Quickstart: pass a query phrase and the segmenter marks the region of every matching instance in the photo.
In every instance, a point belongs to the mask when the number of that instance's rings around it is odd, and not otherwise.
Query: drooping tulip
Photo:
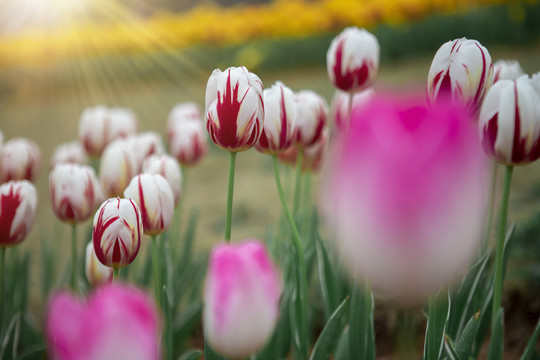
[[[17,181],[10,181],[4,184],[0,185],[0,247],[4,247],[16,245],[23,241],[30,230],[34,220],[37,204],[37,194],[34,185],[26,180],[21,180]]]
[[[12,180],[28,180],[32,182],[36,179],[41,165],[41,156],[39,148],[35,142],[25,138],[15,138],[8,141],[2,146],[2,150],[0,154],[0,184]]]
[[[514,60],[499,60],[494,63],[494,75],[493,84],[501,80],[514,80],[520,77],[525,74],[524,71],[518,61]]]
[[[294,93],[281,82],[276,82],[271,88],[264,90],[263,94],[265,107],[265,118],[262,133],[256,146],[257,150],[263,153],[274,154],[278,154],[286,150],[291,144],[293,140],[297,111]]]
[[[84,165],[71,164],[70,163],[56,165],[51,171],[49,175],[49,189],[53,211],[59,220],[71,223],[77,223],[89,219],[97,207],[104,199],[101,189],[94,171],[91,167]]]
[[[85,274],[89,284],[95,287],[111,282],[113,278],[113,269],[102,264],[97,257],[93,247],[93,243],[91,240],[87,245],[86,249]]]
[[[161,175],[144,173],[134,177],[124,192],[124,197],[132,199],[138,204],[141,211],[144,233],[148,235],[155,235],[161,233],[167,229],[171,223],[174,211],[174,205],[173,194],[171,188],[165,179]]]
[[[112,198],[105,201],[98,210],[94,218],[92,239],[95,252],[97,257],[102,264],[109,267],[123,267],[128,265],[135,259],[140,247],[141,238],[143,231],[143,225],[140,208],[135,201],[131,199]]]
[[[348,109],[351,95],[345,92],[337,90],[333,97],[330,111],[334,122],[335,128],[340,131],[347,129],[350,121],[350,117]],[[375,93],[373,89],[369,88],[364,91],[353,94],[352,109],[364,106],[374,97]]]
[[[356,27],[349,27],[342,31],[332,42],[327,53],[327,67],[329,78],[336,88],[346,92],[352,93],[364,90],[372,85],[378,71],[380,47],[378,42],[375,36],[364,29],[360,29]]]
[[[540,97],[532,84],[533,80],[524,75],[516,80],[500,80],[490,89],[481,109],[479,123],[482,141],[486,153],[496,161],[506,165],[524,165],[536,160],[540,157]],[[540,82],[540,77],[535,80]]]
[[[204,128],[204,124],[200,121],[179,121],[171,125],[168,135],[169,152],[184,166],[192,166],[197,164],[204,156],[208,152],[207,137],[206,132]]]
[[[177,206],[181,196],[181,190],[182,176],[180,166],[175,158],[169,155],[164,154],[162,155],[153,155],[147,158],[144,162],[142,168],[142,173],[158,174],[162,176],[168,183],[172,191],[174,198],[174,206]]]
[[[328,106],[324,98],[310,90],[305,90],[303,91],[297,92],[295,98],[297,106],[297,115],[295,127],[295,134],[294,145],[301,149],[308,147],[316,143],[320,138],[327,121],[328,110]]]
[[[51,159],[51,168],[58,164],[65,163],[69,163],[83,165],[87,163],[87,156],[86,152],[83,147],[79,141],[73,141],[58,145],[55,149],[53,155]]]
[[[259,350],[271,336],[274,330],[279,313],[279,302],[281,291],[281,284],[279,276],[261,242],[254,240],[246,240],[236,244],[222,244],[215,246],[211,252],[204,293],[204,327],[205,337],[213,349],[226,356],[234,358],[242,358]]]
[[[136,288],[118,283],[100,287],[86,300],[81,300],[66,292],[62,292],[53,296],[48,306],[46,325],[46,336],[48,344],[50,358],[58,360],[101,360],[105,359],[126,360],[160,360],[159,341],[159,335],[160,329],[157,309],[149,297]]]
[[[107,146],[103,153],[100,163],[99,178],[104,194],[110,197],[121,196],[132,178],[139,172],[140,168],[138,157],[135,152],[132,137],[124,139],[117,139]]]
[[[427,83],[427,95],[429,100],[433,103],[441,98],[450,97],[455,100],[462,102],[474,112],[478,111],[486,94],[493,82],[493,67],[491,57],[487,49],[481,45],[478,41],[464,38],[460,38],[446,43],[442,45],[435,55],[429,71]]]
[[[238,152],[247,150],[256,144],[262,131],[264,118],[263,89],[262,83],[258,76],[250,72],[244,67],[230,67],[223,72],[218,69],[214,70],[207,83],[205,111],[206,127],[211,139],[218,147],[231,152]]]

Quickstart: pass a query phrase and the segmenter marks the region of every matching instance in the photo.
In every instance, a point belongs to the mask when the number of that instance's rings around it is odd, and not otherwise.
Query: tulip
[[[189,121],[202,122],[202,117],[201,112],[198,105],[194,102],[185,102],[176,104],[170,112],[168,117],[167,128],[167,133],[170,133],[177,123]]]
[[[215,246],[211,252],[204,290],[204,326],[205,338],[214,349],[223,355],[234,358],[242,358],[254,353],[261,348],[273,333],[279,313],[279,302],[281,291],[280,279],[262,243],[256,240],[247,240],[237,244],[223,244]]]
[[[345,263],[354,277],[362,282],[366,279],[377,291],[405,299],[433,292],[446,285],[453,276],[460,274],[474,254],[481,239],[487,190],[487,164],[477,137],[477,131],[470,119],[470,112],[460,104],[442,100],[434,107],[428,107],[422,100],[411,98],[401,100],[382,97],[377,97],[361,111],[353,113],[353,120],[349,133],[339,133],[328,161],[325,184],[321,204],[327,219],[336,233],[336,244]]]
[[[500,80],[490,89],[481,109],[479,124],[481,133],[482,143],[487,154],[497,162],[507,165],[524,165],[536,160],[540,157],[540,96],[535,90],[531,80],[526,75],[516,80]]]
[[[329,133],[329,129],[325,128],[319,141],[311,146],[304,149],[303,154],[301,167],[302,171],[306,171],[317,172],[321,168],[328,143]],[[284,152],[278,155],[278,160],[287,165],[296,166],[298,155],[298,151],[295,147],[291,146]]]
[[[174,198],[174,206],[176,207],[179,202],[181,194],[181,188],[182,176],[179,164],[175,158],[169,155],[152,155],[145,160],[142,167],[142,173],[158,174],[162,176],[168,183],[172,191]]]
[[[73,142],[64,143],[57,146],[54,151],[51,161],[51,168],[58,164],[65,163],[69,163],[83,165],[87,163],[87,156],[86,152],[83,147],[79,141],[71,141]]]
[[[159,325],[157,309],[149,297],[138,289],[130,286],[119,284],[110,284],[97,289],[88,300],[76,298],[66,292],[60,292],[53,297],[48,305],[46,325],[46,336],[51,359],[64,360],[101,360],[105,359],[126,360],[160,360],[159,347]]]
[[[76,223],[84,221],[90,218],[99,204],[103,201],[103,195],[94,171],[91,167],[85,165],[69,164],[59,164],[52,169],[49,176],[49,188],[53,210],[59,220],[71,223]]]
[[[130,136],[137,133],[139,128],[138,123],[137,117],[133,111],[127,108],[119,107],[113,107],[109,109],[109,117],[110,121],[109,130],[109,142],[117,138],[121,138]]]
[[[278,82],[269,89],[264,90],[263,94],[265,107],[265,119],[261,136],[255,148],[261,152],[276,155],[286,150],[291,144],[293,139],[297,110],[293,92],[281,82]]]
[[[163,142],[161,137],[157,132],[147,132],[141,133],[131,138],[134,153],[137,164],[137,173],[141,170],[144,160],[148,157],[152,155],[159,155],[165,153]]]
[[[263,86],[260,78],[243,67],[236,68],[232,67],[223,72],[217,69],[213,72],[208,81],[206,91],[206,103],[205,107],[206,127],[211,139],[218,147],[231,152],[239,152],[247,150],[256,144],[261,133],[264,119]]]
[[[139,160],[134,150],[134,142],[132,138],[118,139],[109,144],[104,151],[100,162],[99,179],[103,190],[106,196],[112,197],[121,195],[133,177],[139,172],[140,168]]]
[[[171,188],[165,179],[160,175],[147,173],[138,175],[133,178],[124,192],[124,197],[129,198],[136,202],[140,207],[143,225],[144,233],[148,235],[156,235],[166,230],[170,225],[174,211],[174,207],[173,194]]]
[[[37,204],[37,195],[36,190],[33,184],[26,180],[10,181],[4,184],[0,185],[0,247],[4,247],[16,245],[23,241],[29,232],[34,220]]]
[[[378,70],[380,47],[376,37],[366,30],[355,27],[349,27],[344,30],[332,41],[327,53],[327,68],[329,77],[334,86],[343,91],[351,93],[361,91],[371,86],[376,76]]]
[[[514,60],[500,60],[494,63],[494,73],[493,84],[500,80],[514,80],[525,74],[523,70],[518,61]]]
[[[169,152],[179,161],[182,166],[192,166],[197,164],[204,156],[208,152],[207,137],[203,123],[199,121],[176,121],[170,128],[168,134]]]
[[[41,162],[41,156],[39,148],[35,142],[24,138],[15,138],[8,141],[2,146],[2,150],[0,154],[0,184],[12,180],[28,180],[32,182],[35,180],[38,174]]]
[[[433,102],[440,98],[449,96],[455,100],[461,101],[474,112],[478,111],[486,94],[493,82],[493,67],[490,55],[487,49],[481,45],[478,41],[461,38],[446,43],[442,45],[435,55],[429,71],[427,85],[427,91],[428,99]]]
[[[139,250],[141,238],[143,231],[143,224],[139,207],[136,202],[130,199],[112,198],[105,201],[98,210],[94,218],[92,239],[95,252],[97,257],[101,263],[109,267],[117,268],[129,265],[135,258]]]
[[[113,272],[112,268],[106,266],[101,263],[97,257],[93,247],[93,243],[91,240],[87,245],[86,250],[85,273],[89,284],[95,287],[111,282],[113,277]]]
[[[320,140],[325,125],[328,112],[328,106],[324,98],[312,91],[307,90],[296,93],[297,114],[295,130],[295,146],[301,149],[311,146]]]
[[[336,128],[341,131],[347,129],[350,121],[349,106],[350,97],[351,95],[345,92],[337,90],[334,95],[331,106],[331,112],[334,122]],[[375,93],[373,89],[369,88],[364,91],[357,93],[353,95],[352,108],[356,109],[364,106],[374,97]]]

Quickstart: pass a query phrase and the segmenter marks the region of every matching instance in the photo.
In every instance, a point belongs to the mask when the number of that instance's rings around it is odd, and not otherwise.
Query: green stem
[[[298,150],[297,162],[296,166],[295,185],[294,193],[293,210],[293,214],[296,218],[296,216],[298,212],[300,202],[301,184],[301,174],[303,158],[303,150]]]
[[[230,243],[231,237],[232,208],[233,198],[234,184],[235,168],[236,156],[237,152],[230,152],[229,175],[228,185],[227,202],[227,206],[225,234],[225,241]]]
[[[113,269],[113,281],[114,283],[118,282],[119,278],[119,274],[120,268],[116,266],[114,266]]]
[[[497,239],[495,273],[494,288],[492,312],[492,324],[493,324],[501,307],[502,302],[503,278],[503,258],[504,244],[506,235],[506,231],[508,208],[509,198],[513,167],[508,165],[506,167],[501,206],[500,211],[499,227]]]
[[[156,304],[161,304],[161,294],[160,290],[161,286],[161,278],[159,262],[159,251],[157,241],[157,236],[153,234],[152,239],[152,254],[153,276],[154,294],[155,296]]]
[[[489,191],[488,210],[488,217],[486,223],[484,243],[483,241],[482,255],[488,250],[491,234],[491,230],[493,221],[494,209],[494,201],[496,190],[497,177],[498,163],[494,161],[492,165],[492,170],[490,187]]]
[[[75,292],[77,291],[76,287],[77,283],[78,264],[77,257],[77,227],[76,223],[73,223],[71,227],[71,231],[72,253],[72,257],[71,286],[73,291]]]

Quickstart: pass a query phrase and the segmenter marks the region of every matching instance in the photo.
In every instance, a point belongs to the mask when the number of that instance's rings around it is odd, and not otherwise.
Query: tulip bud
[[[293,92],[281,82],[277,82],[269,89],[264,90],[265,117],[262,134],[256,146],[257,150],[263,153],[276,154],[283,152],[290,146],[293,140],[297,110]]]
[[[367,88],[372,85],[378,71],[380,47],[376,37],[364,29],[360,29],[356,27],[349,27],[342,31],[332,42],[327,53],[327,68],[329,77],[334,86],[343,91],[353,93]]]
[[[181,194],[181,188],[182,176],[179,164],[175,158],[169,155],[153,155],[147,158],[144,162],[142,168],[143,173],[157,174],[162,176],[168,183],[172,191],[174,198],[174,206],[177,207]]]
[[[258,240],[248,240],[237,244],[223,244],[215,246],[212,251],[210,257],[204,292],[204,325],[205,337],[213,349],[226,356],[234,358],[243,358],[259,350],[271,336],[274,330],[279,313],[279,302],[281,291],[281,285],[279,277],[263,245]]]
[[[331,112],[335,126],[339,130],[344,130],[348,128],[350,123],[349,106],[350,97],[351,95],[345,92],[337,90],[334,95],[331,106]],[[352,110],[357,110],[367,104],[375,96],[375,91],[370,88],[364,91],[353,94]]]
[[[36,211],[37,203],[37,194],[34,185],[25,179],[18,181],[10,181],[4,184],[0,185],[0,247],[12,246],[20,243],[27,235],[33,223]]]
[[[40,151],[36,143],[30,140],[23,138],[14,138],[5,143],[0,154],[0,184],[12,180],[28,180],[32,182],[35,180],[38,174],[41,162],[41,156]]]
[[[190,121],[202,122],[202,117],[201,112],[198,105],[194,102],[185,102],[176,104],[170,112],[168,118],[167,126],[167,130],[168,136],[173,129],[177,123],[181,122]]]
[[[304,149],[304,155],[302,161],[302,170],[305,171],[317,172],[321,168],[323,161],[324,156],[327,148],[329,135],[329,129],[325,128],[319,141],[311,146]]]
[[[208,80],[206,91],[206,103],[205,107],[206,127],[212,141],[219,147],[225,150],[233,152],[245,151],[256,144],[261,134],[264,119],[263,86],[260,78],[243,67],[232,67],[222,72],[216,68]]]
[[[94,218],[93,227],[93,244],[96,255],[100,262],[106,266],[111,267],[123,267],[129,265],[135,258],[139,250],[143,230],[143,226],[140,209],[136,202],[130,199],[112,198],[105,201],[98,210]]]
[[[207,137],[203,123],[199,121],[177,121],[172,125],[168,134],[169,148],[170,153],[184,166],[192,166],[197,164],[204,156],[208,152]]]
[[[73,142],[64,143],[57,146],[54,151],[51,161],[51,168],[58,164],[65,163],[69,163],[83,165],[87,163],[87,156],[86,152],[83,147],[79,141],[71,141]]]
[[[87,245],[86,249],[86,253],[85,272],[89,284],[95,287],[101,285],[111,282],[113,277],[113,269],[102,264],[97,257],[94,249],[92,240]]]
[[[500,60],[494,63],[494,75],[493,84],[500,80],[514,80],[520,77],[525,74],[523,70],[518,61],[514,60]]]
[[[163,142],[161,137],[157,132],[147,132],[141,133],[132,137],[133,143],[133,151],[134,151],[137,163],[137,173],[141,170],[144,160],[148,157],[152,155],[159,155],[165,153]]]
[[[59,220],[71,223],[76,223],[84,221],[90,218],[99,204],[103,201],[104,197],[96,177],[94,170],[90,167],[85,165],[69,164],[59,164],[52,169],[49,175],[49,188],[53,210]]]
[[[136,202],[140,207],[143,224],[144,233],[148,235],[155,235],[161,233],[167,229],[171,223],[174,211],[174,205],[173,196],[171,188],[165,179],[159,174],[140,174],[134,177],[124,192],[124,197],[129,198]]]
[[[539,108],[540,98],[531,81],[526,75],[516,80],[500,80],[490,89],[481,109],[479,123],[481,133],[482,143],[487,154],[497,162],[508,165],[524,165],[536,160],[540,157],[540,113]]]
[[[450,96],[452,99],[461,101],[474,112],[478,111],[486,94],[493,82],[493,67],[490,55],[487,49],[481,45],[478,41],[462,38],[444,43],[435,55],[429,71],[427,85],[427,95],[429,100],[433,102],[442,97]]]
[[[322,135],[322,132],[325,125],[328,112],[328,107],[326,101],[321,96],[310,90],[305,90],[297,93],[295,97],[297,106],[297,115],[295,129],[295,138],[294,142],[295,146],[301,149],[308,147],[316,143]]]
[[[138,157],[135,153],[133,139],[131,137],[124,139],[117,139],[107,146],[103,153],[100,163],[99,177],[102,188],[106,196],[114,197],[122,195],[130,180],[139,172],[140,168]]]

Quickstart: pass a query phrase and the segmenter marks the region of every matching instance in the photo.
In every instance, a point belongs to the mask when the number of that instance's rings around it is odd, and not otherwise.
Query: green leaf
[[[480,351],[483,343],[487,335],[489,328],[491,324],[491,320],[493,296],[493,275],[490,278],[490,286],[487,293],[485,297],[484,303],[480,312],[480,321],[473,345],[472,357],[477,358]]]
[[[357,359],[370,360],[375,359],[375,346],[373,322],[373,301],[370,289],[361,289],[356,282],[352,290],[351,302],[349,316],[349,343],[350,359]]]
[[[444,337],[445,343],[444,341],[444,346],[446,353],[447,356],[449,360],[461,360],[463,359],[467,360],[467,358],[461,358],[459,357],[455,348],[450,339],[445,335]]]
[[[350,352],[349,347],[349,327],[346,327],[339,337],[336,349],[334,356],[334,360],[348,360]]]
[[[457,341],[455,346],[456,352],[458,359],[468,359],[471,354],[472,350],[473,343],[477,333],[480,322],[480,313],[476,313],[469,321],[465,327],[460,337]]]
[[[162,289],[161,303],[162,313],[163,311],[164,323],[162,337],[163,345],[164,343],[165,360],[173,360],[173,343],[172,339],[173,335],[172,320],[172,313],[169,300],[169,296],[167,290],[164,285]]]
[[[188,337],[189,337],[194,327],[201,322],[202,308],[202,302],[195,302],[187,305],[175,320],[173,328],[174,328],[173,336],[174,342],[175,352],[180,352],[185,349]]]
[[[218,354],[212,349],[211,348],[207,341],[205,341],[204,344],[204,359],[207,360],[226,360],[225,358]]]
[[[181,357],[178,358],[178,360],[196,360],[200,358],[203,353],[199,350],[195,350],[191,349],[193,350],[189,350],[182,354]]]
[[[427,326],[424,347],[424,360],[436,360],[440,359],[444,342],[444,336],[450,312],[450,299],[448,296],[444,296],[442,292],[435,296],[431,296],[429,302]]]
[[[315,344],[311,355],[310,360],[324,360],[329,359],[330,355],[337,344],[338,336],[343,330],[346,323],[345,320],[348,313],[348,304],[349,298],[343,299],[343,301],[335,311],[327,322]]]
[[[336,281],[331,262],[328,256],[328,252],[322,240],[318,240],[316,243],[318,266],[319,280],[325,313],[325,318],[329,319],[336,306],[334,299],[336,292],[334,288]]]
[[[540,317],[535,328],[535,329],[531,337],[528,342],[523,355],[520,360],[533,360],[538,359],[538,355],[536,351],[536,344],[540,335]]]
[[[488,353],[488,360],[503,360],[504,342],[504,310],[505,309],[501,308],[498,313],[496,317],[495,321],[492,325],[492,330],[490,343]]]

